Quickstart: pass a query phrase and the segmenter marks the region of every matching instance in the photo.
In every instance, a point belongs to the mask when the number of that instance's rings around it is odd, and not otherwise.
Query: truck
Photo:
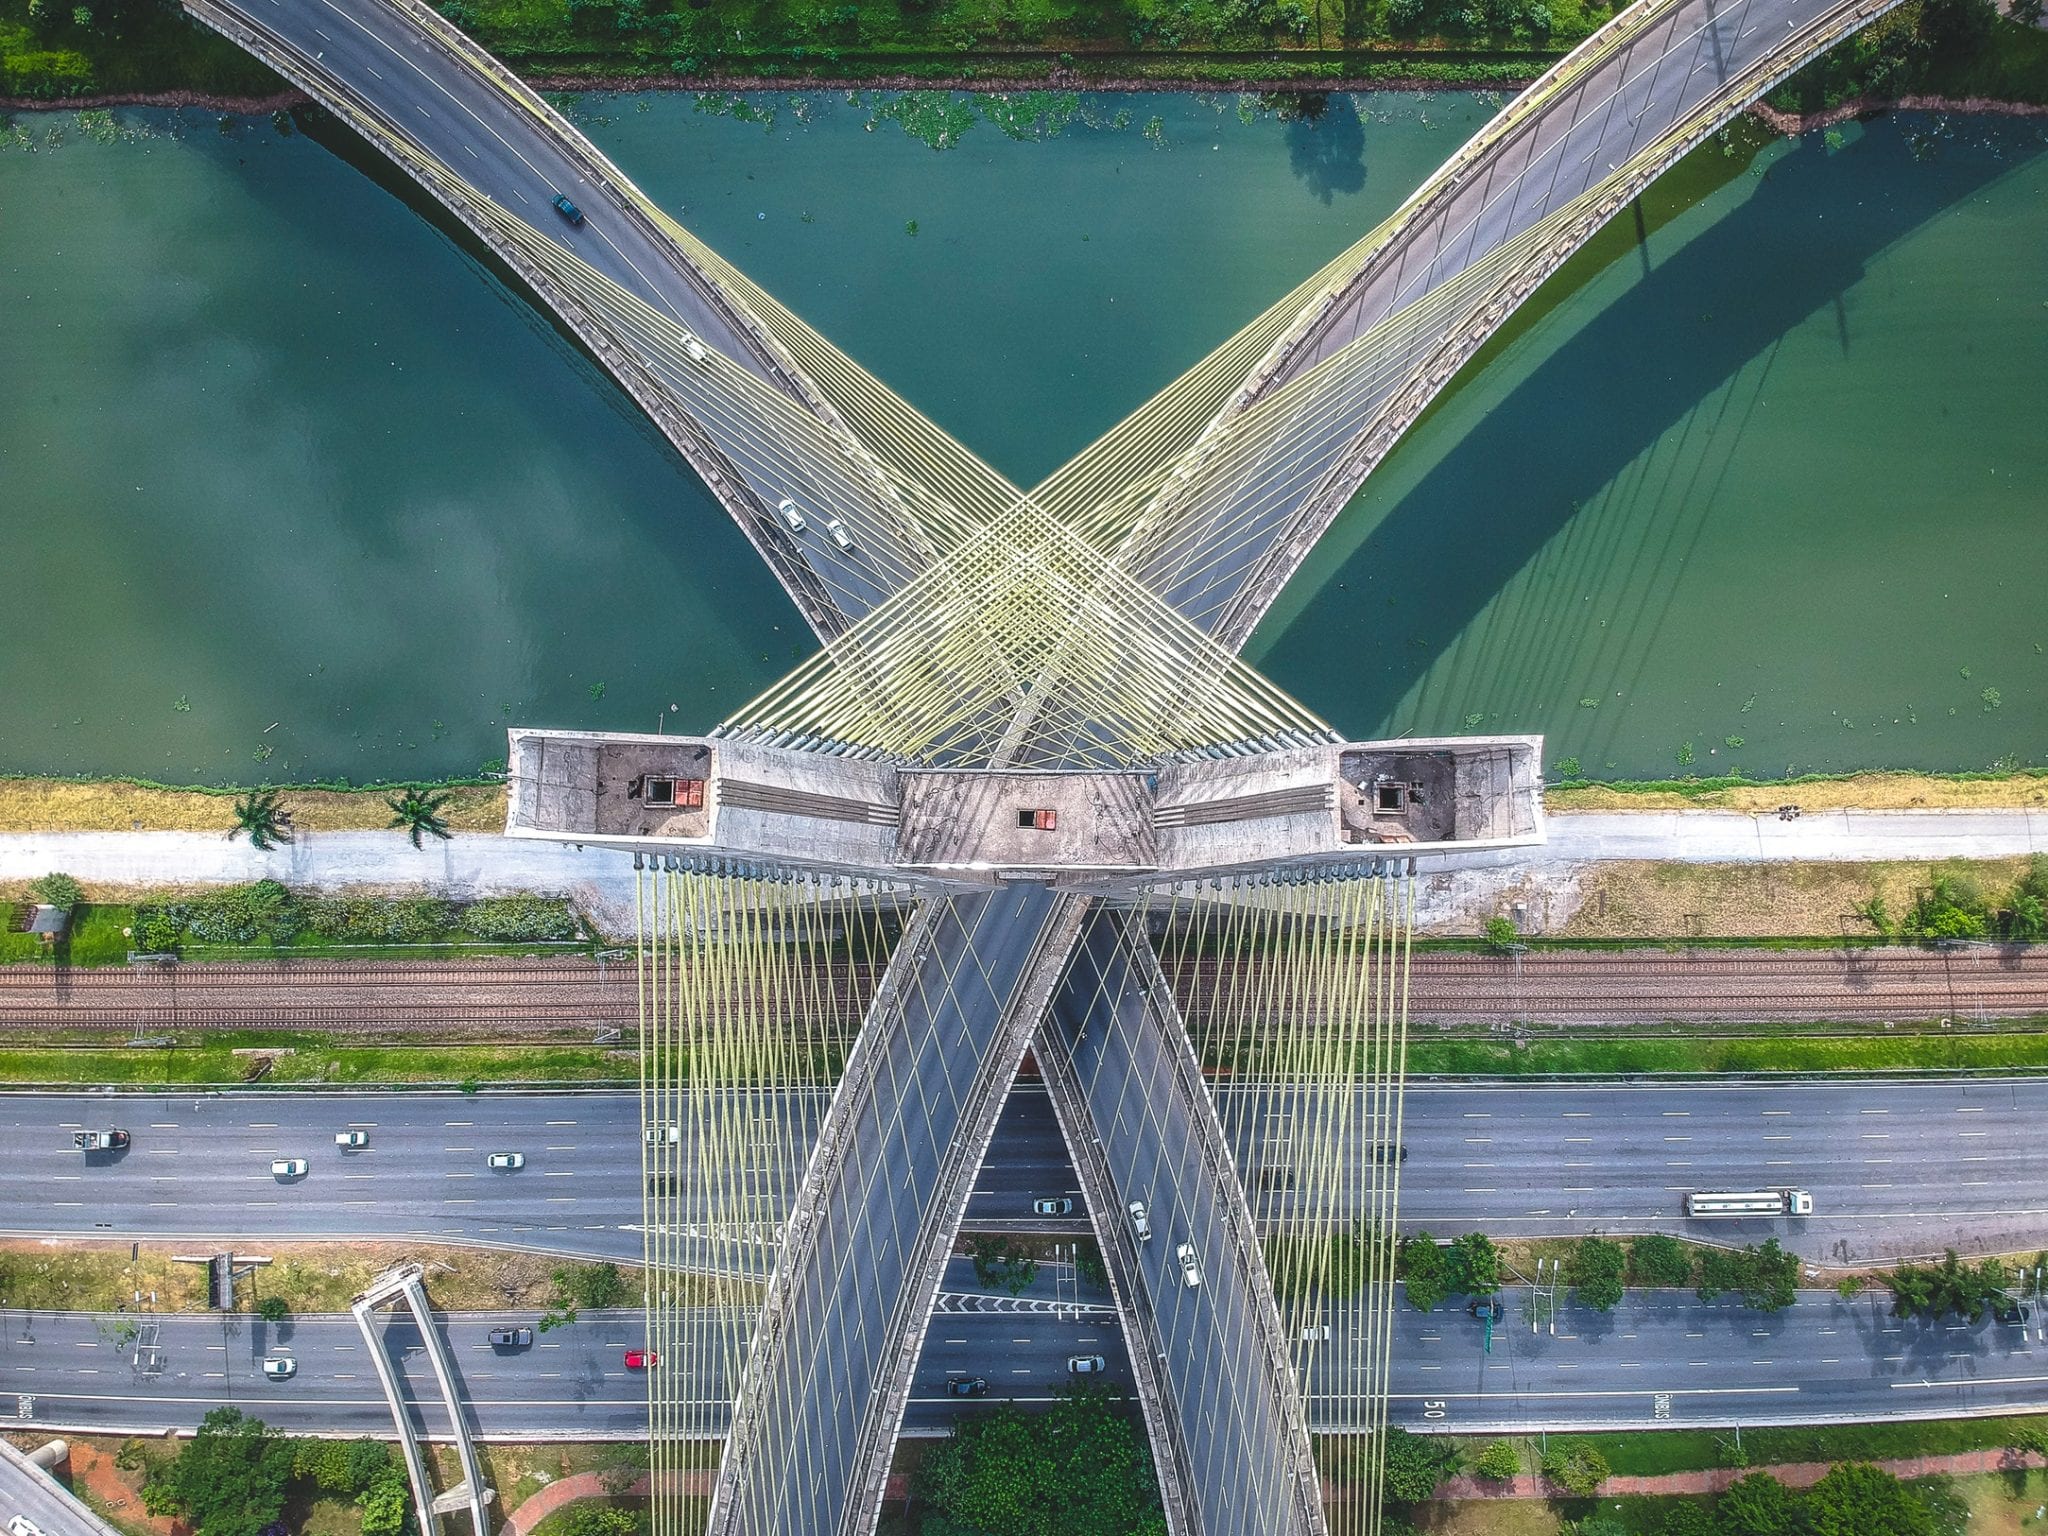
[[[84,1130],[73,1133],[73,1145],[84,1152],[106,1151],[124,1148],[129,1144],[129,1132],[120,1129]]]
[[[1686,1214],[1693,1218],[1766,1218],[1780,1216],[1811,1216],[1814,1209],[1813,1198],[1809,1191],[1794,1189],[1730,1192],[1702,1191],[1686,1195]]]

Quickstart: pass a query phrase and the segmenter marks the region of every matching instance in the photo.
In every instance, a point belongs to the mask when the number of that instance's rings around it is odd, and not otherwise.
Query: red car
[[[624,1358],[625,1366],[629,1369],[639,1370],[659,1366],[661,1358],[659,1354],[642,1350],[628,1350]]]

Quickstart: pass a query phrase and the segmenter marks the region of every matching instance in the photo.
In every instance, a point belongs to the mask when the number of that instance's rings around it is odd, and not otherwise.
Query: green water
[[[145,112],[19,119],[0,169],[0,509],[9,562],[0,620],[0,767],[194,780],[442,774],[498,757],[506,720],[621,728],[703,728],[803,655],[805,632],[731,525],[615,389],[356,155],[258,122]],[[1693,772],[2038,759],[2048,704],[2048,621],[2035,594],[2048,546],[2040,401],[2048,398],[2048,161],[2037,126],[1905,119],[1732,156],[1711,145],[1664,182],[1654,200],[1573,265],[1389,460],[1252,645],[1253,658],[1346,730],[1539,729],[1593,773]],[[580,102],[588,131],[665,205],[996,466],[1026,482],[1049,471],[1398,203],[1490,110],[1470,97],[1371,97],[1309,129],[1205,98],[1094,98],[1056,134],[1012,136],[979,120],[939,153],[865,102],[758,100],[741,117],[670,96]]]

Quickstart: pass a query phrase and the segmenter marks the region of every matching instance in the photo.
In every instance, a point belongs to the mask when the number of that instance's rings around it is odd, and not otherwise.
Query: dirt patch
[[[0,777],[0,832],[79,831],[187,831],[224,833],[233,823],[234,793],[155,788],[122,781],[81,781]],[[387,829],[392,817],[386,801],[396,792],[388,788],[356,791],[285,790],[280,801],[303,831]],[[508,793],[502,784],[454,787],[442,816],[450,828],[459,831],[503,831]]]
[[[1547,935],[1580,938],[1666,938],[1875,937],[1873,925],[1855,915],[1856,908],[1879,896],[1895,920],[1939,871],[1967,872],[1991,893],[2009,889],[2025,870],[2026,859],[1930,863],[1916,862],[1732,864],[1618,862],[1580,866],[1572,871],[1571,904],[1529,896],[1529,911],[1548,915]]]
[[[1791,802],[1808,811],[1840,809],[2012,808],[2048,805],[2048,775],[2021,773],[1965,779],[1899,772],[1876,772],[1836,778],[1716,787],[1633,790],[1597,784],[1546,790],[1544,803],[1549,811],[1637,811],[1708,808],[1766,812]]]

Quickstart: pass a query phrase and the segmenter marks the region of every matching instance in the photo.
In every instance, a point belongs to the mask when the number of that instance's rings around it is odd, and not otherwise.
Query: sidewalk
[[[1837,1462],[1806,1462],[1740,1469],[1712,1469],[1652,1476],[1612,1476],[1600,1486],[1599,1497],[1717,1494],[1751,1472],[1766,1472],[1789,1487],[1802,1488],[1816,1484]],[[1960,1475],[2048,1467],[2048,1460],[2034,1453],[2000,1448],[1873,1463],[1903,1480],[1939,1474]],[[1437,1491],[1436,1500],[1548,1499],[1562,1496],[1544,1480],[1526,1472],[1509,1481],[1492,1481],[1465,1474],[1449,1480]]]

